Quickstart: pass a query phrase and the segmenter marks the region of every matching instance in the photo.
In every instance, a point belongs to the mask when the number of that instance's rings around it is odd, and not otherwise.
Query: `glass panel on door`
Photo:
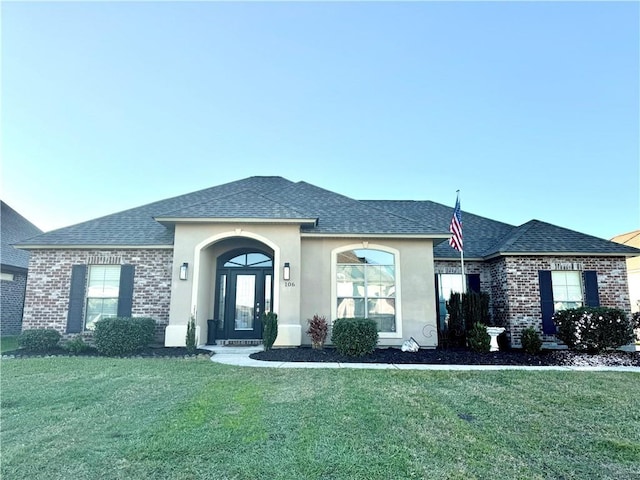
[[[250,275],[239,275],[236,276],[236,290],[235,313],[235,330],[252,330],[254,326],[255,310],[255,284],[256,276],[252,274]]]

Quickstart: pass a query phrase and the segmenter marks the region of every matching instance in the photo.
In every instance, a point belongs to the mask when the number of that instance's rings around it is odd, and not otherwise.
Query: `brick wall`
[[[26,272],[18,272],[10,271],[9,274],[13,275],[13,281],[2,280],[0,287],[0,335],[16,335],[21,332],[21,328],[27,275]]]
[[[169,321],[169,310],[171,291],[171,274],[173,250],[164,249],[136,250],[115,250],[36,250],[31,253],[23,320],[23,329],[38,328],[53,328],[65,335],[67,319],[72,266],[78,264],[110,263],[135,265],[134,289],[133,293],[132,316],[153,318],[158,324],[158,337],[164,338],[164,329]]]
[[[490,294],[490,310],[494,323],[505,326],[512,345],[519,347],[521,333],[524,328],[532,326],[540,332],[544,342],[557,342],[555,335],[542,335],[542,319],[538,273],[539,270],[552,270],[552,263],[577,263],[585,270],[593,270],[597,271],[599,297],[601,306],[620,308],[630,313],[630,300],[627,285],[626,260],[622,257],[545,257],[510,256],[493,259],[485,262],[465,262],[465,273],[480,273],[481,290]],[[460,273],[460,263],[435,260],[435,272],[450,273]]]
[[[538,270],[552,270],[552,263],[576,263],[582,266],[582,270],[593,270],[597,271],[599,297],[601,306],[617,308],[630,312],[630,303],[627,285],[626,263],[624,257],[504,257],[504,270],[502,274],[503,282],[497,281],[506,285],[508,308],[507,318],[512,345],[520,346],[520,337],[522,330],[528,326],[533,326],[542,334],[542,324]],[[541,335],[544,341],[555,342],[556,338],[552,335]]]

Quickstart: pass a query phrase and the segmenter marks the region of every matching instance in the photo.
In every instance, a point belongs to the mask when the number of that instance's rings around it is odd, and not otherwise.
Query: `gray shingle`
[[[160,215],[156,218],[250,218],[275,219],[308,219],[308,217],[291,207],[284,205],[254,191],[250,190],[243,191],[214,199],[209,201],[193,205]]]
[[[193,218],[319,219],[316,226],[303,226],[304,232],[313,234],[380,235],[446,235],[454,208],[430,201],[356,200],[304,182],[295,183],[281,177],[251,177],[241,180],[153,203],[47,233],[21,242],[25,245],[114,245],[173,245],[173,227],[157,222],[155,218],[182,217]],[[462,212],[465,258],[481,258],[502,253],[530,253],[567,252],[597,254],[640,254],[640,250],[535,220],[518,227],[469,213]],[[451,248],[446,241],[433,248],[435,258],[457,258],[460,254]]]
[[[17,249],[12,246],[14,244],[34,236],[42,233],[42,231],[14,210],[3,201],[1,201],[0,220],[0,228],[1,248],[0,252],[1,264],[19,268],[28,268],[29,258],[29,252]]]
[[[532,220],[514,229],[485,251],[485,256],[506,253],[521,253],[525,254],[550,252],[559,253],[589,253],[612,254],[640,254],[640,250],[597,237],[585,234],[537,220]]]

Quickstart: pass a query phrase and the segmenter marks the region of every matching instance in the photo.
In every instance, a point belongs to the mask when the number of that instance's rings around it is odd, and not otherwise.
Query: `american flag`
[[[461,214],[459,196],[457,196],[456,201],[455,207],[452,219],[450,225],[449,230],[453,235],[449,241],[450,246],[458,251],[463,252],[463,242],[462,229]]]

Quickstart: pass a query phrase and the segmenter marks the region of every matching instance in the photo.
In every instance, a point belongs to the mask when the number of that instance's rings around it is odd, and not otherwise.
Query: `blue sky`
[[[359,199],[426,199],[454,206],[456,190],[461,189],[462,210],[517,225],[534,218],[604,238],[640,228],[640,37],[639,2],[390,2],[245,2],[104,2],[32,3],[4,1],[1,6],[2,199],[42,229],[50,230],[162,199],[255,175],[280,175],[294,181],[302,180]]]

